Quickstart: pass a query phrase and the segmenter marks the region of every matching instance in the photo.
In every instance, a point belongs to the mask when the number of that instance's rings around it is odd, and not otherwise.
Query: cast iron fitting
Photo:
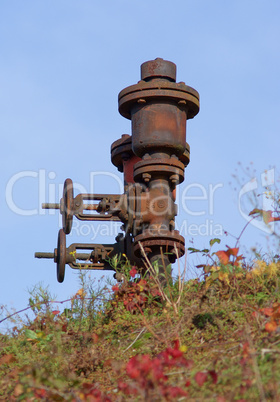
[[[159,58],[142,64],[141,69],[141,80],[135,85],[130,86],[121,91],[119,95],[119,111],[121,115],[131,120],[132,124],[132,147],[133,151],[137,156],[142,157],[146,154],[151,154],[161,152],[171,156],[173,155],[179,158],[185,152],[186,138],[186,120],[194,117],[199,111],[199,93],[182,82],[176,83],[176,66],[172,63]]]
[[[132,150],[132,137],[127,134],[123,134],[121,138],[112,143],[111,148],[111,162],[116,166],[119,171],[124,173],[124,185],[126,186],[135,182],[135,181],[145,183],[149,182],[149,170],[153,171],[156,176],[156,172],[161,173],[165,176],[171,177],[171,183],[178,184],[184,180],[184,168],[190,163],[190,147],[188,143],[186,143],[184,152],[180,157],[178,162],[177,157],[166,158],[166,154],[162,153],[154,153],[152,158],[150,155],[146,154],[143,159],[146,159],[141,164],[136,164],[142,159],[136,156]],[[166,173],[168,169],[169,174]]]
[[[134,183],[133,173],[134,169],[134,165],[141,160],[138,156],[136,156],[132,150],[132,140],[131,136],[127,134],[123,134],[121,138],[112,143],[111,148],[111,162],[116,166],[119,171],[124,173],[124,186]]]
[[[163,226],[164,227],[170,229],[170,222],[173,221],[177,212],[177,207],[172,196],[171,189],[165,181],[161,180],[153,180],[150,185],[149,190],[142,194],[141,203],[141,212],[142,222],[145,224],[149,224],[155,226],[159,228]]]
[[[176,65],[172,62],[164,60],[161,58],[157,58],[154,60],[148,61],[143,63],[141,66],[141,79],[147,81],[148,81],[155,78],[164,78],[172,82],[176,82]]]

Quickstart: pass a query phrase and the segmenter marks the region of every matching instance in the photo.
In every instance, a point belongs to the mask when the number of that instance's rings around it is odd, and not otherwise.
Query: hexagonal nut
[[[143,173],[142,176],[142,180],[143,178],[144,182],[148,183],[150,180],[151,179],[151,175],[148,173]]]
[[[178,184],[179,182],[179,176],[178,174],[174,174],[170,176],[170,181],[171,179],[172,184]]]

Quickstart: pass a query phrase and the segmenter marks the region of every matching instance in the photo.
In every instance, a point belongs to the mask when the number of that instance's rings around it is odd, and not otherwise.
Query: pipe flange
[[[123,162],[126,157],[128,159],[136,155],[132,150],[132,137],[127,134],[123,134],[121,138],[112,143],[111,148],[111,161],[113,165],[117,167],[118,171],[123,172]],[[190,160],[190,145],[186,142],[186,147],[184,153],[178,158],[185,166],[185,167],[189,164]]]
[[[148,100],[153,99],[165,100],[167,98],[187,110],[187,119],[191,119],[197,115],[199,111],[199,95],[197,91],[183,82],[176,83],[168,81],[164,79],[154,79],[148,82],[142,80],[135,84],[124,89],[120,92],[118,97],[119,109],[119,113],[124,117],[131,120],[131,111],[132,105],[136,103],[141,104],[145,104]]]
[[[187,85],[183,82],[175,83],[176,75],[172,72],[168,61],[164,61],[167,65],[165,72],[160,72],[155,70],[149,74],[147,71],[154,68],[154,61],[148,61],[141,66],[142,70],[142,79],[137,84],[127,87],[120,92],[118,97],[119,109],[119,113],[124,117],[131,120],[131,109],[133,104],[138,103],[145,104],[148,100],[157,98],[163,100],[167,98],[183,107],[188,111],[187,115],[187,119],[193,118],[199,111],[199,93],[193,88]]]
[[[183,163],[177,159],[173,157],[167,158],[145,159],[138,162],[134,165],[134,180],[137,182],[148,182],[152,178],[158,176],[162,178],[168,178],[172,183],[176,185],[184,181],[184,169],[185,167]]]
[[[128,159],[135,155],[134,154],[132,150],[132,140],[131,136],[127,134],[123,134],[121,138],[112,143],[111,148],[111,160],[112,164],[116,166],[118,170],[118,171],[123,172],[123,161],[126,157]]]
[[[175,245],[178,252],[179,258],[184,255],[185,251],[185,241],[183,236],[181,236],[177,230],[171,231],[152,230],[151,228],[145,229],[142,233],[135,237],[134,244],[134,250],[135,256],[139,258],[143,257],[141,252],[140,243],[147,255],[152,252],[158,251],[160,254],[160,248],[163,253],[171,253],[174,257],[171,262],[175,261],[177,257],[175,247]]]
[[[183,163],[185,167],[187,167],[190,161],[190,146],[187,142],[186,145],[186,147],[184,152],[179,158],[179,160]]]
[[[186,140],[186,121],[194,117],[199,111],[199,95],[196,90],[188,86],[183,82],[176,83],[176,66],[167,60],[157,59],[143,64],[141,68],[142,79],[135,85],[130,86],[122,90],[119,94],[118,100],[119,104],[119,111],[122,116],[131,120],[132,124],[132,150],[137,156],[142,158],[147,153],[155,153],[160,152],[179,157],[184,153]]]

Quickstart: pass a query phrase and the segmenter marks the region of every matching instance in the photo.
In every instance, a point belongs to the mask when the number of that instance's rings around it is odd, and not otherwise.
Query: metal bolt
[[[151,179],[151,175],[148,173],[143,173],[142,176],[142,180],[143,178],[144,182],[148,183],[150,180]]]
[[[177,184],[179,181],[179,176],[178,174],[174,174],[170,176],[170,179],[173,184]]]
[[[172,220],[170,222],[170,230],[174,230],[175,228],[175,222],[176,221]]]

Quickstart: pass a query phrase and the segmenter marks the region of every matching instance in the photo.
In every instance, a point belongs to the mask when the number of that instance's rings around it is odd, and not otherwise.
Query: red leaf
[[[204,384],[207,379],[208,375],[208,373],[202,372],[197,372],[194,378],[198,385],[201,386]]]
[[[265,330],[270,333],[275,331],[277,328],[278,327],[276,322],[274,321],[272,321],[265,324]]]
[[[214,384],[216,384],[218,380],[218,376],[215,370],[210,370],[209,372],[209,376],[210,375],[212,379]]]
[[[47,391],[44,389],[37,389],[35,392],[36,397],[40,397],[38,398],[42,399],[47,396]]]
[[[170,348],[169,353],[173,358],[178,358],[182,356],[183,354],[183,352],[177,349],[171,349]]]
[[[139,377],[140,375],[140,370],[136,367],[140,365],[139,364],[138,361],[137,356],[133,356],[135,357],[131,358],[126,367],[127,373],[130,378],[135,379]]]
[[[227,253],[229,255],[237,256],[239,249],[240,248],[228,248]]]
[[[187,380],[185,384],[186,387],[189,387],[191,384],[190,380]]]
[[[237,256],[233,265],[236,266],[240,265],[239,264],[239,261],[243,259],[243,255],[238,255],[240,256]]]
[[[180,396],[182,396],[187,397],[188,395],[182,388],[178,387],[169,387],[168,390],[168,396],[172,398],[172,400],[175,400],[176,397],[176,399]]]
[[[257,214],[261,216],[262,217],[264,222],[267,224],[271,222],[278,221],[280,221],[280,217],[273,217],[272,215],[273,211],[269,210],[266,211],[261,209],[255,209],[249,213],[249,215],[253,215]]]
[[[268,308],[263,308],[258,311],[262,312],[265,316],[269,317],[273,315],[273,308],[266,307]]]
[[[135,267],[132,267],[132,268],[129,273],[132,278],[134,278],[137,273],[137,271]]]
[[[221,263],[224,265],[228,264],[229,260],[229,256],[228,256],[227,252],[223,251],[217,251],[215,254],[217,255]]]
[[[52,311],[53,316],[54,315],[56,315],[60,314],[60,311],[59,310],[54,310],[56,311]]]
[[[280,219],[280,218],[274,217],[272,215],[273,211],[269,210],[267,211],[263,211],[263,215],[262,213],[263,219],[266,224],[274,221],[279,221]]]

